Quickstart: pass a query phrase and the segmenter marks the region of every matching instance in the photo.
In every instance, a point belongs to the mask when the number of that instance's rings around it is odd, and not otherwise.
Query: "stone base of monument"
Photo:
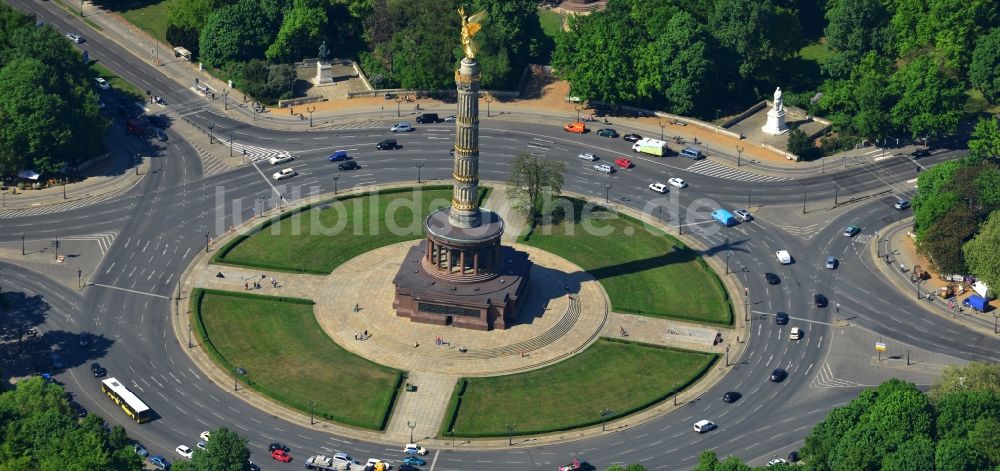
[[[325,64],[319,61],[318,60],[316,66],[317,72],[312,81],[313,85],[319,87],[333,85],[334,83],[332,75],[332,67],[330,63]]]
[[[790,131],[785,121],[785,113],[784,109],[776,110],[772,108],[767,114],[767,123],[761,128],[764,133],[775,135],[780,135]]]

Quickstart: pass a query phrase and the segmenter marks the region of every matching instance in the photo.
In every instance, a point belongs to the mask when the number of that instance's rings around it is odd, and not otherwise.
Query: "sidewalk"
[[[925,258],[917,254],[913,239],[908,235],[912,225],[912,217],[886,227],[880,233],[880,238],[870,250],[870,257],[876,267],[898,290],[911,296],[917,301],[918,291],[922,299],[917,303],[924,309],[946,319],[986,335],[994,335],[995,315],[1000,315],[1000,301],[995,300],[990,303],[992,310],[988,313],[980,313],[972,309],[961,307],[961,301],[975,292],[968,290],[951,300],[951,308],[948,301],[938,296],[933,296],[933,301],[928,301],[923,298],[929,293],[935,294],[949,283],[937,277],[937,273],[930,273],[931,278],[916,284],[911,281],[911,273],[914,266],[919,266],[926,270],[931,265]],[[887,255],[890,262],[885,262]]]

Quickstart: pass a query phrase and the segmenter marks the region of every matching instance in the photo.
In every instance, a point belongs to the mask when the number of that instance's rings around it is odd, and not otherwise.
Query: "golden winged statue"
[[[466,57],[471,59],[475,57],[477,46],[472,38],[480,31],[482,25],[479,23],[486,17],[486,12],[482,11],[467,17],[464,12],[464,8],[459,8],[458,13],[462,19],[461,40]]]

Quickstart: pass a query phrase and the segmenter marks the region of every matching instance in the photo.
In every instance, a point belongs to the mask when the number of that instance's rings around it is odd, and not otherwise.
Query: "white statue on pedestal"
[[[782,92],[779,86],[774,93],[774,99],[772,108],[767,113],[767,123],[761,128],[764,133],[774,135],[779,135],[789,131],[785,121],[785,112],[783,106]]]

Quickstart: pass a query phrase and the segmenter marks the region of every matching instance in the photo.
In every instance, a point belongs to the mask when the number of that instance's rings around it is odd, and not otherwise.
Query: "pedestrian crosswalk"
[[[219,142],[232,147],[232,152],[235,157],[242,158],[244,163],[255,162],[261,160],[266,160],[273,157],[287,152],[282,150],[246,144],[238,141],[232,142],[227,140]]]
[[[704,160],[699,160],[685,170],[693,173],[722,179],[753,182],[765,182],[784,181],[789,178],[756,174],[735,169],[708,159]]]
[[[388,129],[388,126],[383,122],[375,120],[365,120],[367,121],[352,122],[348,123],[328,125],[321,128],[314,128],[311,130],[350,129],[369,129],[384,128]]]
[[[12,209],[0,210],[0,219],[24,217],[56,213],[92,205],[97,203],[119,197],[131,190],[135,186],[133,184],[105,193],[94,196],[87,196],[57,204],[43,205],[20,209]]]

